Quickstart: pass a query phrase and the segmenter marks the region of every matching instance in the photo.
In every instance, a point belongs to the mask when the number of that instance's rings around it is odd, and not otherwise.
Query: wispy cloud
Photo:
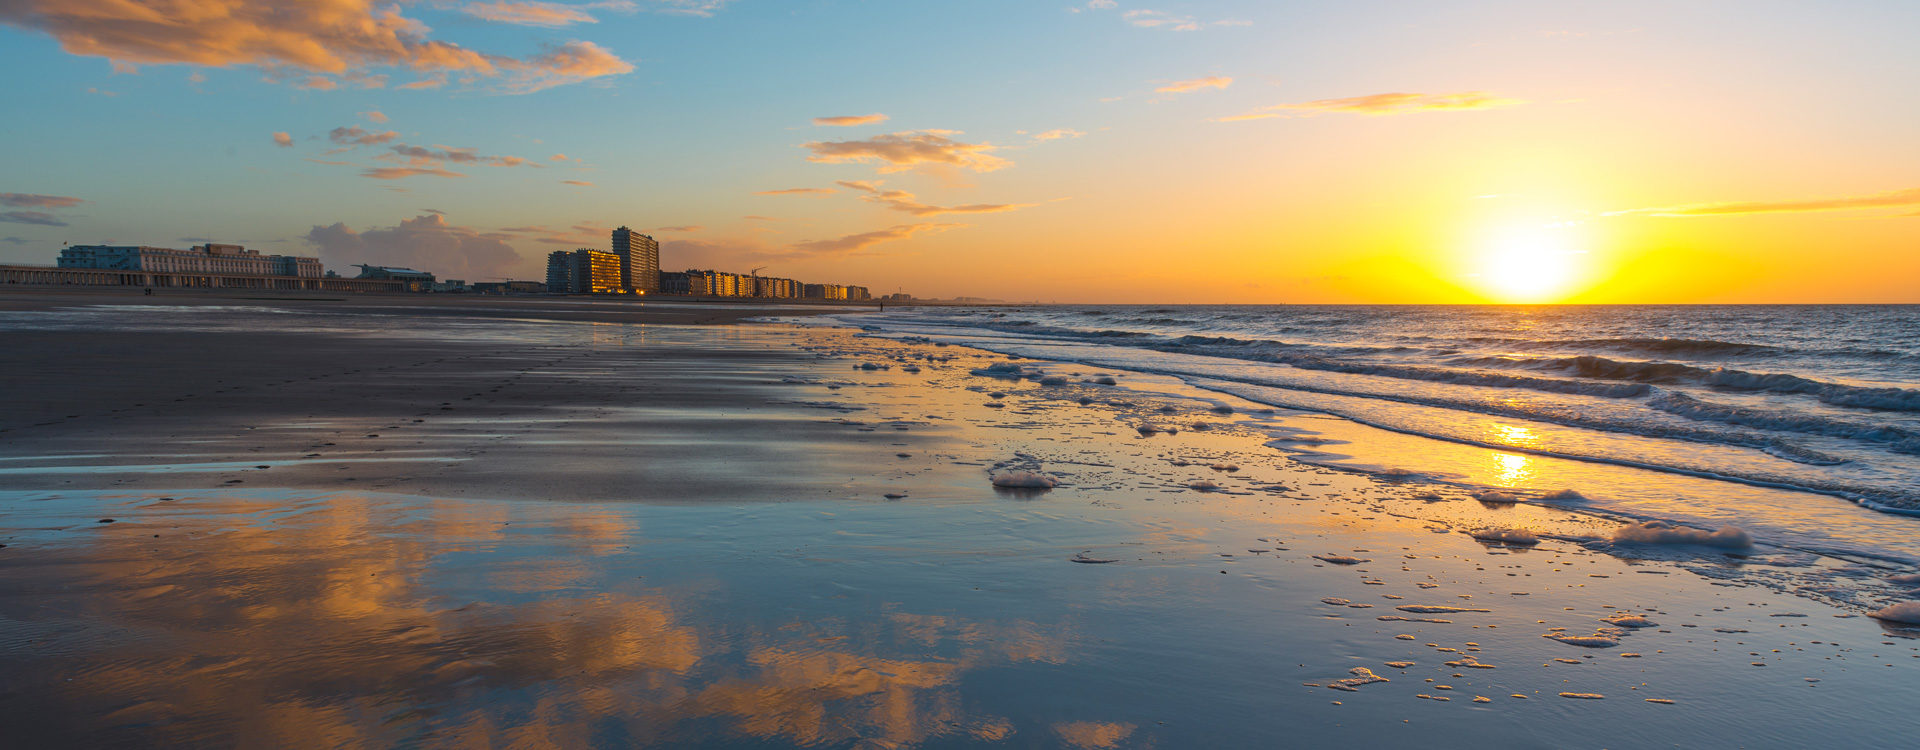
[[[818,117],[813,118],[812,123],[817,126],[825,126],[846,127],[880,123],[889,120],[888,115],[877,113],[865,115]]]
[[[500,233],[525,237],[539,243],[572,247],[595,246],[607,239],[612,229],[587,222],[583,222],[568,227],[560,228],[552,228],[542,225],[510,227],[504,227],[498,230]]]
[[[1034,136],[1034,140],[1043,142],[1047,141],[1065,139],[1071,139],[1083,137],[1086,133],[1083,131],[1064,129],[1054,129],[1040,133]]]
[[[803,146],[814,153],[807,160],[822,163],[880,163],[879,171],[884,173],[903,171],[923,165],[942,165],[982,172],[992,171],[1011,166],[1011,162],[990,154],[999,147],[985,143],[968,143],[956,141],[947,136],[960,134],[950,130],[924,130],[886,134],[859,140],[812,142]]]
[[[1234,78],[1226,76],[1213,75],[1200,78],[1172,82],[1156,89],[1158,93],[1180,94],[1209,89],[1226,89],[1233,83]]]
[[[389,121],[389,117],[382,112],[377,110],[361,112],[359,114],[371,122],[378,123],[385,123]]]
[[[365,169],[360,176],[374,179],[393,180],[417,176],[429,176],[447,178],[461,178],[467,175],[437,168],[391,167],[377,167]]]
[[[1483,91],[1433,94],[1415,93],[1387,93],[1275,105],[1241,115],[1219,118],[1221,122],[1243,121],[1287,117],[1301,117],[1332,113],[1346,113],[1373,116],[1412,114],[1428,112],[1483,110],[1523,104],[1523,100],[1502,97]]]
[[[785,255],[810,256],[836,256],[853,254],[878,244],[908,239],[922,232],[935,232],[966,225],[943,223],[923,223],[892,226],[885,229],[847,235],[830,239],[806,241],[795,244]]]
[[[577,180],[562,180],[560,183],[568,185],[588,187],[595,186],[595,183],[589,181]]]
[[[882,189],[879,182],[853,181],[840,181],[836,184],[867,194],[860,196],[862,200],[882,205],[888,208],[917,216],[932,216],[946,214],[973,214],[1006,212],[1032,207],[1038,204],[970,204],[955,206],[937,206],[919,202],[914,194],[905,191]]]
[[[75,197],[38,194],[16,193],[0,193],[0,205],[30,208],[65,208],[77,205],[85,200]]]
[[[310,87],[335,87],[334,77],[368,87],[384,86],[387,80],[375,70],[389,68],[427,76],[399,88],[416,88],[444,85],[450,73],[469,81],[492,80],[500,91],[518,93],[629,72],[632,66],[589,42],[572,41],[525,59],[486,53],[428,38],[428,27],[402,14],[402,6],[382,0],[172,0],[163,3],[120,0],[9,0],[0,4],[0,23],[49,34],[70,54],[104,58],[118,65],[180,64],[206,67],[255,66],[282,80]],[[675,2],[662,4],[693,12],[718,6],[711,2]],[[307,75],[279,78],[281,72]]]
[[[273,142],[280,147],[293,147],[293,140],[290,134],[283,131],[272,133]]]
[[[59,227],[68,226],[68,223],[49,213],[41,211],[23,210],[0,212],[0,222]]]
[[[1135,9],[1122,12],[1122,19],[1135,27],[1188,32],[1201,31],[1209,26],[1232,27],[1252,26],[1252,21],[1228,19],[1205,22],[1200,21],[1193,17],[1146,9]]]
[[[378,132],[368,131],[356,125],[339,127],[335,128],[329,132],[328,137],[333,143],[345,146],[376,145],[392,141],[400,135],[395,131],[382,131]]]
[[[699,225],[681,225],[679,226],[669,226],[657,228],[653,231],[665,233],[690,233],[703,231],[705,228]]]
[[[376,159],[387,161],[401,161],[411,167],[426,167],[439,166],[447,163],[504,167],[521,167],[544,168],[541,164],[521,157],[513,156],[495,156],[479,154],[475,148],[458,148],[439,145],[424,147],[405,144],[398,144],[390,147],[390,153],[376,155]]]
[[[596,19],[581,7],[549,2],[513,2],[503,0],[496,2],[475,2],[467,4],[462,10],[469,15],[488,21],[518,25],[554,28],[580,23],[598,23]]]
[[[790,188],[784,189],[757,191],[754,195],[769,196],[783,196],[787,195],[816,196],[831,194],[837,192],[830,188]]]
[[[1779,201],[1723,202],[1664,207],[1643,208],[1609,212],[1608,216],[1631,215],[1646,215],[1666,217],[1693,217],[1769,213],[1829,211],[1914,206],[1920,206],[1920,187],[1862,196]]]

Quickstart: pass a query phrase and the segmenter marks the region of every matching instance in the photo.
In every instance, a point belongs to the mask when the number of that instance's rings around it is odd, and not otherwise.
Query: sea
[[[1920,544],[1875,542],[1871,537],[1899,531],[1920,540],[1920,415],[1920,305],[1386,306],[1203,305],[1139,306],[915,307],[839,319],[880,336],[922,336],[1012,355],[1176,377],[1193,386],[1276,408],[1327,415],[1390,432],[1514,454],[1641,470],[1607,475],[1619,484],[1647,484],[1649,472],[1704,481],[1656,485],[1687,488],[1692,496],[1673,503],[1737,505],[1757,491],[1818,518],[1793,517],[1800,511],[1748,519],[1736,508],[1721,508],[1716,518],[1777,527],[1781,533],[1815,547],[1848,537],[1839,549],[1912,559]],[[1368,455],[1362,445],[1348,451],[1355,464],[1401,473],[1433,470],[1406,456]],[[1863,524],[1873,527],[1870,535],[1811,528]],[[1620,488],[1580,488],[1587,501]]]

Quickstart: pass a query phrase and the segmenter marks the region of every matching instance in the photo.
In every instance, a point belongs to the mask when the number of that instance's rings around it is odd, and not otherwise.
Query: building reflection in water
[[[786,744],[911,746],[933,739],[1004,740],[1028,731],[1081,747],[1112,747],[1132,733],[1132,725],[1071,722],[1026,727],[977,707],[964,682],[969,672],[1018,664],[1059,665],[1069,658],[1068,627],[1021,620],[973,621],[948,615],[848,606],[839,617],[814,617],[757,604],[745,577],[662,569],[672,555],[634,555],[649,544],[630,511],[589,506],[450,502],[334,494],[326,497],[111,499],[137,522],[95,525],[98,506],[69,509],[65,517],[7,518],[14,544],[32,551],[0,561],[5,590],[21,593],[0,600],[0,636],[19,645],[0,651],[0,724],[27,730],[18,739],[34,746],[126,742],[289,747],[424,744],[532,746],[671,743],[753,738]]]

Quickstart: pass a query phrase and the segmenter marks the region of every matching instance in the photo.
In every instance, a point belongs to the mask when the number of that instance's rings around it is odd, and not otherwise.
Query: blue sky
[[[605,230],[622,223],[660,236],[666,268],[721,266],[933,294],[1093,300],[1367,301],[1472,292],[1475,222],[1583,223],[1617,270],[1658,249],[1680,270],[1762,243],[1754,270],[1694,301],[1780,297],[1808,278],[1791,268],[1813,238],[1844,239],[1863,265],[1910,250],[1919,220],[1897,218],[1920,160],[1915,138],[1920,69],[1910,38],[1920,6],[1902,3],[961,2],[846,0],[591,3],[140,0],[150,19],[109,18],[129,6],[103,0],[21,0],[0,10],[0,61],[17,115],[4,121],[0,194],[17,196],[0,228],[0,262],[49,263],[62,241],[186,245],[203,237],[344,263],[418,264],[450,276],[536,278],[547,250],[606,245]],[[262,12],[285,6],[331,20],[383,19],[410,44],[451,44],[492,63],[446,62],[450,48],[400,50],[315,22],[277,26]],[[1600,218],[1640,208],[1764,200],[1802,200],[1801,207],[1740,218]],[[929,139],[935,159],[973,152],[995,164],[916,162],[874,144],[892,134]],[[1831,201],[1885,195],[1880,215],[1833,214]],[[1892,282],[1826,274],[1824,296]],[[822,160],[815,143],[852,143],[865,160]],[[876,113],[886,120],[852,127],[817,126],[813,118]],[[347,61],[328,70],[306,50]],[[758,195],[798,187],[832,193]],[[438,88],[403,87],[444,74]],[[530,25],[541,14],[573,23]],[[32,196],[79,199],[57,207]]]

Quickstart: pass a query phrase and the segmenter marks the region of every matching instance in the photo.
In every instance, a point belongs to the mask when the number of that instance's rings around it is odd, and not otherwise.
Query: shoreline
[[[970,374],[1007,357],[962,347],[872,338],[842,327],[637,325],[425,315],[400,328],[386,315],[301,315],[295,324],[236,326],[205,310],[139,330],[83,335],[97,354],[48,355],[55,332],[7,328],[7,372],[35,372],[0,433],[0,716],[33,723],[26,744],[145,741],[281,744],[456,744],[501,732],[579,743],[616,737],[633,744],[1215,746],[1272,742],[1431,742],[1547,746],[1786,746],[1920,729],[1903,707],[1920,698],[1920,640],[1810,589],[1844,584],[1868,591],[1859,569],[1763,547],[1739,556],[1697,545],[1601,546],[1623,523],[1554,507],[1476,497],[1471,488],[1358,471],[1339,456],[1367,431],[1329,417],[1264,407],[1162,376],[1021,358],[1059,384]],[[1022,470],[1052,479],[1051,489],[996,490],[990,478]],[[1534,542],[1477,539],[1492,527],[1530,529]],[[1879,716],[1834,727],[1834,716]]]

